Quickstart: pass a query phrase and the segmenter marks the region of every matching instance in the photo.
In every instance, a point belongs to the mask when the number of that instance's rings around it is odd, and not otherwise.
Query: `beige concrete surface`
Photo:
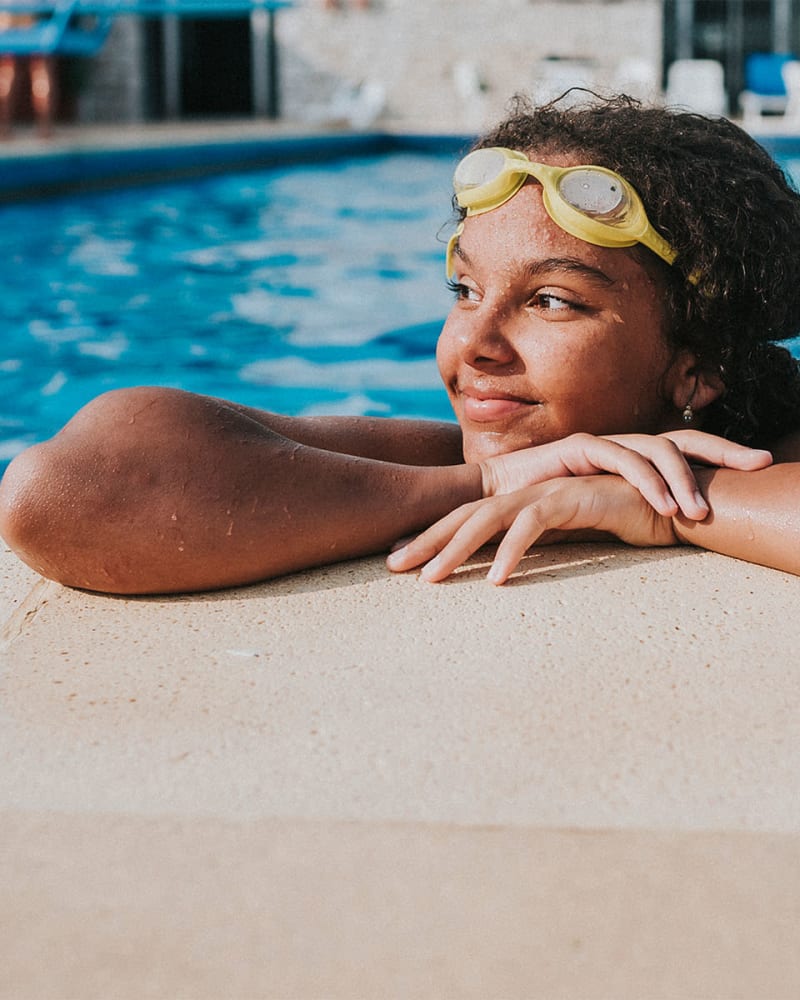
[[[23,815],[4,816],[2,841],[17,862],[3,880],[16,902],[12,921],[2,914],[3,939],[10,946],[0,969],[0,991],[4,997],[47,996],[107,998],[338,997],[584,998],[594,1000],[691,997],[789,1000],[797,996],[800,968],[796,931],[799,909],[798,840],[780,835],[675,835],[387,824],[147,819],[127,816]]]
[[[357,561],[229,592],[168,598],[118,599],[68,590],[41,580],[7,553],[0,555],[0,761],[0,997],[796,997],[800,992],[800,722],[797,668],[799,579],[715,555],[684,549],[640,551],[612,545],[556,547],[531,555],[511,585],[496,590],[482,579],[483,558],[443,586],[387,574],[380,559]]]

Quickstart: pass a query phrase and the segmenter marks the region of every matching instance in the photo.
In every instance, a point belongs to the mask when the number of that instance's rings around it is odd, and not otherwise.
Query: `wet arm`
[[[704,521],[691,521],[680,515],[673,519],[674,530],[680,541],[795,574],[800,574],[800,462],[783,462],[759,471],[743,472],[727,469],[696,469],[698,484],[712,511]],[[784,455],[793,454],[793,446],[788,441],[786,446],[775,448],[774,452]]]
[[[212,399],[166,390],[138,389],[109,394],[86,406],[55,438],[22,454],[12,463],[0,487],[0,532],[21,558],[44,575],[72,586],[115,593],[146,593],[200,590],[246,583],[308,567],[384,550],[397,538],[423,528],[459,504],[480,496],[480,474],[475,466],[415,466],[338,453],[292,441],[236,408]]]
[[[226,403],[233,409],[292,441],[325,450],[402,464],[419,465],[449,465],[463,462],[461,433],[457,424],[438,421],[352,416],[292,417],[230,403]]]

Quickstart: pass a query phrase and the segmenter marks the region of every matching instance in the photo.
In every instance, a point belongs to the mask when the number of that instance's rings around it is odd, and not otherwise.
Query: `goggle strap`
[[[633,246],[638,241],[670,265],[675,261],[677,254],[670,245],[651,225],[637,192],[624,178],[609,169],[595,166],[588,166],[562,168],[530,161],[524,153],[497,147],[485,150],[477,150],[465,157],[465,161],[483,152],[500,153],[504,158],[503,166],[495,177],[473,185],[462,185],[455,182],[457,200],[467,216],[480,215],[497,208],[511,199],[523,185],[528,177],[533,177],[542,185],[543,199],[546,210],[555,223],[571,235],[598,246],[616,247]],[[575,169],[592,169],[615,178],[621,183],[629,198],[629,218],[627,223],[618,227],[594,218],[565,197],[558,188],[559,178]],[[453,240],[448,247],[448,268],[452,265],[452,254],[455,244]]]
[[[458,226],[448,241],[446,252],[446,277],[448,281],[452,279],[455,269],[453,259],[457,242],[464,230],[463,220]]]

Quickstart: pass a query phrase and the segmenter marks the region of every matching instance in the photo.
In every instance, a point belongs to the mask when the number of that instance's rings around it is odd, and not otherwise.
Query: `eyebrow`
[[[557,272],[577,274],[597,284],[607,287],[615,284],[615,280],[603,271],[586,263],[578,258],[566,257],[554,257],[529,261],[521,266],[530,278],[536,278],[547,273]],[[463,249],[458,241],[455,246],[454,253],[467,265],[473,264],[471,258]]]
[[[533,261],[525,265],[525,269],[531,277],[537,277],[544,273],[556,271],[575,273],[604,286],[612,286],[616,281],[603,271],[576,258],[560,257]]]

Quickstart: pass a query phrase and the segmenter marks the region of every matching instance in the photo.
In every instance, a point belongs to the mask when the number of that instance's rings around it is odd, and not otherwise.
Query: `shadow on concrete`
[[[704,550],[687,547],[635,548],[618,542],[562,544],[535,549],[523,558],[518,570],[504,586],[513,587],[545,584],[553,580],[563,581],[638,566],[645,567],[668,560],[699,554]],[[374,556],[333,564],[242,587],[192,594],[129,596],[108,595],[111,600],[181,604],[188,603],[217,603],[221,601],[262,600],[301,594],[318,593],[352,587],[364,587],[416,575],[412,573],[395,576],[386,569],[383,556]],[[496,546],[485,546],[449,579],[433,586],[453,587],[484,580],[494,555]]]

